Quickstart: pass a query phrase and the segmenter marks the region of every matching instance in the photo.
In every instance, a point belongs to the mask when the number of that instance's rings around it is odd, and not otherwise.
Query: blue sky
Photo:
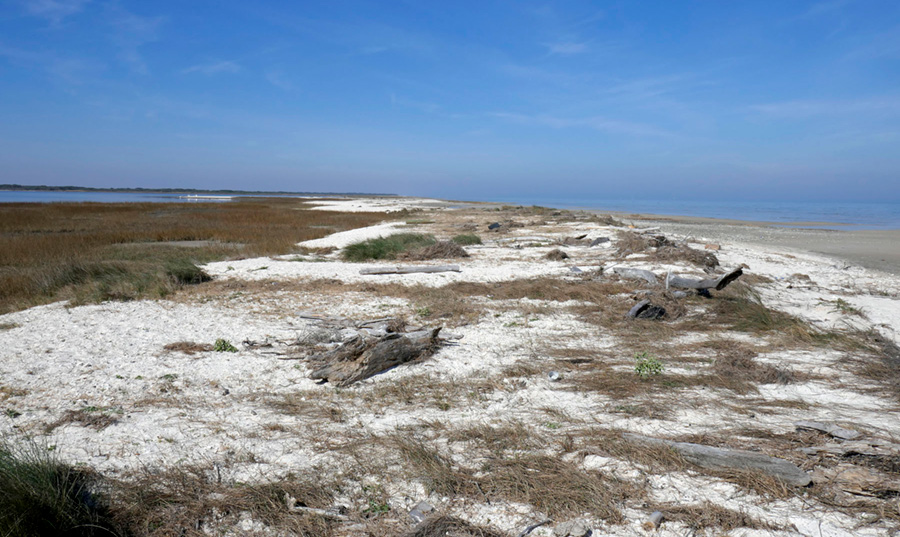
[[[546,199],[652,198],[900,201],[900,2],[889,0],[772,1],[442,2],[429,1],[361,2],[16,0],[0,2],[0,183],[249,189],[258,190],[387,192],[461,199],[523,198]]]

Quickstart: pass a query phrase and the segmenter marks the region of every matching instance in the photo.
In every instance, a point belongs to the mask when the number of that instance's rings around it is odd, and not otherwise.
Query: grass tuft
[[[453,237],[451,240],[455,243],[462,246],[475,245],[479,245],[483,244],[482,239],[478,235],[474,234],[461,234]]]
[[[344,248],[342,256],[345,261],[356,262],[371,260],[394,260],[401,254],[419,248],[435,244],[436,240],[432,235],[425,234],[403,233],[368,240],[350,245]]]
[[[66,536],[78,537],[117,535],[110,520],[108,511],[102,500],[95,492],[97,477],[89,471],[74,468],[58,461],[48,449],[29,442],[14,445],[7,440],[0,443],[0,534],[7,537]]]

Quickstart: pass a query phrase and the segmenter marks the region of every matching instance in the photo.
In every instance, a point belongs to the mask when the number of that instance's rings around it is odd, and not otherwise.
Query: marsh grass
[[[321,237],[331,232],[370,225],[383,219],[385,215],[376,213],[341,213],[311,210],[302,201],[287,199],[243,198],[229,203],[50,203],[46,204],[12,203],[0,204],[0,313],[59,300],[73,300],[78,303],[166,296],[182,286],[201,282],[207,279],[195,265],[221,259],[291,253],[297,242]]]

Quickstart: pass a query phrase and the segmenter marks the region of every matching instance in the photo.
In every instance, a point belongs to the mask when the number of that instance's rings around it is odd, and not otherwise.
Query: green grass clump
[[[92,489],[96,485],[94,476],[89,472],[74,468],[58,461],[49,449],[30,443],[14,445],[7,441],[0,441],[0,534],[6,537],[118,535],[111,526],[105,505]]]
[[[455,236],[451,240],[457,244],[464,246],[469,245],[478,245],[482,244],[482,240],[478,235],[474,234],[462,234]]]
[[[166,264],[165,270],[167,275],[176,283],[180,285],[191,285],[211,281],[211,276],[187,259],[174,259]]]
[[[228,341],[220,338],[216,340],[213,346],[213,350],[216,352],[238,352],[238,349]]]
[[[644,379],[661,374],[664,369],[663,363],[656,357],[646,352],[644,352],[635,354],[634,358],[636,363],[635,368],[635,372],[640,378]]]
[[[370,260],[389,260],[396,259],[400,254],[437,243],[435,237],[429,234],[420,234],[404,233],[368,240],[347,246],[344,250],[342,255],[344,260],[354,262]]]

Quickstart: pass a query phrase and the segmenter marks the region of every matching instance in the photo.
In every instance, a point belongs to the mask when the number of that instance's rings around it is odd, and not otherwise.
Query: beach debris
[[[308,358],[311,362],[323,364],[310,374],[309,378],[331,383],[341,387],[366,379],[402,364],[431,355],[441,344],[438,334],[442,328],[437,328],[405,333],[392,332],[380,337],[372,337],[361,333],[334,349]]]
[[[590,526],[586,521],[580,520],[570,520],[557,525],[554,529],[553,535],[556,537],[588,537],[592,535],[592,530]]]
[[[576,266],[570,266],[569,268],[570,272],[575,273],[583,273],[583,270]]]
[[[409,513],[409,515],[417,524],[420,523],[426,519],[428,515],[434,511],[434,507],[424,501],[420,501]]]
[[[336,506],[329,509],[325,509],[315,508],[299,505],[298,500],[286,492],[284,495],[285,503],[288,511],[304,513],[316,515],[325,518],[343,522],[351,522],[350,517],[344,514],[347,510],[344,506]]]
[[[553,260],[557,261],[567,259],[569,258],[568,254],[563,251],[559,249],[555,249],[548,252],[544,257],[549,260]]]
[[[560,380],[562,378],[561,374],[557,371],[549,371],[548,374],[548,378],[551,382],[555,382]]]
[[[599,245],[601,244],[608,243],[610,242],[610,238],[606,237],[598,237],[594,239],[590,242],[590,247],[594,247]]]
[[[823,446],[807,447],[800,450],[808,455],[813,456],[821,453],[838,456],[852,458],[861,456],[872,462],[879,460],[896,467],[897,473],[900,473],[900,444],[896,444],[889,441],[878,439],[869,439],[854,441],[845,441],[839,444],[830,443]]]
[[[492,231],[499,229],[503,225],[498,222],[495,222],[488,225],[488,229]]]
[[[719,251],[722,247],[718,244],[712,243],[708,243],[703,247],[708,250]]]
[[[664,514],[660,511],[654,511],[650,516],[648,520],[644,522],[643,527],[646,531],[653,531],[658,529],[664,520]]]
[[[657,284],[657,278],[655,274],[647,270],[627,267],[614,267],[609,271],[621,277],[631,279],[640,279],[652,284]]]
[[[461,272],[459,265],[429,265],[427,266],[393,266],[364,268],[360,270],[360,275],[406,274],[419,273]]]
[[[652,304],[650,300],[646,299],[639,302],[629,310],[627,317],[633,318],[657,320],[665,316],[666,312],[665,308]]]
[[[813,430],[821,432],[842,440],[853,440],[860,436],[860,432],[840,427],[835,424],[801,420],[794,423],[795,427],[799,430]]]
[[[672,274],[669,274],[666,279],[666,288],[672,287],[686,289],[706,290],[713,289],[720,291],[743,274],[743,268],[738,268],[716,278],[698,279],[687,278]]]
[[[900,479],[876,469],[863,467],[851,464],[842,464],[831,468],[816,468],[813,472],[813,481],[818,484],[823,483],[830,484],[845,492],[856,495],[884,498],[897,496],[900,491]]]
[[[809,485],[812,480],[809,474],[789,461],[750,451],[725,449],[697,444],[660,439],[631,433],[623,433],[623,438],[631,442],[654,446],[667,446],[678,452],[689,462],[700,467],[713,470],[757,470],[776,478],[788,485],[801,487]]]
[[[408,532],[402,534],[402,537],[434,537],[438,536],[457,537],[472,537],[476,536],[483,537],[504,537],[504,535],[492,529],[474,525],[462,519],[446,515],[441,515],[428,518]]]
[[[523,531],[519,533],[517,537],[524,537],[528,535],[536,529],[542,526],[552,523],[552,519],[546,519],[542,521],[528,526]]]

